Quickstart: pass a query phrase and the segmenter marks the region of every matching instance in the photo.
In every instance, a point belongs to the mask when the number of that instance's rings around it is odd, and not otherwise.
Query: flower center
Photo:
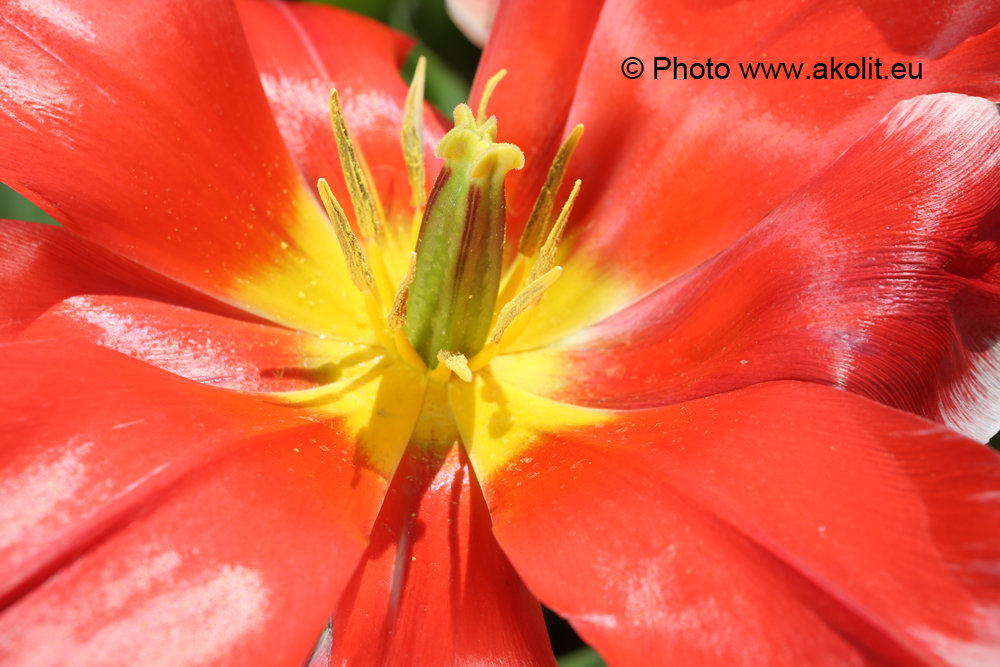
[[[439,142],[436,153],[444,162],[428,200],[417,241],[415,270],[406,305],[405,335],[429,367],[437,366],[437,354],[472,356],[482,349],[490,330],[501,278],[505,224],[504,179],[507,171],[524,166],[523,153],[513,144],[496,143],[496,121],[494,117],[478,123],[469,107],[463,104],[455,109],[455,126]]]
[[[506,219],[504,180],[508,171],[524,166],[523,152],[511,143],[497,143],[497,118],[485,116],[489,98],[505,71],[488,80],[476,116],[468,105],[460,104],[454,111],[454,126],[440,141],[435,152],[444,162],[429,197],[425,197],[422,116],[425,63],[420,60],[406,101],[402,139],[414,210],[414,224],[420,223],[408,273],[395,291],[383,258],[389,250],[373,190],[347,130],[336,91],[331,92],[331,118],[342,167],[355,213],[359,239],[324,178],[317,184],[325,207],[333,224],[354,285],[364,294],[369,316],[382,343],[395,347],[401,358],[436,381],[445,382],[453,373],[467,382],[523,330],[531,311],[563,271],[555,265],[556,249],[581,183],[576,182],[559,215],[552,221],[553,204],[570,157],[583,131],[577,125],[559,150],[521,237],[516,258],[507,268],[503,266]]]

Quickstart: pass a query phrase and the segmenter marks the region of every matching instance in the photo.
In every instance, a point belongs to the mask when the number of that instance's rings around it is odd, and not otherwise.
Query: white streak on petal
[[[25,79],[22,72],[0,61],[0,110],[9,110],[10,115],[22,125],[28,126],[33,125],[22,118],[34,117],[44,119],[56,119],[68,116],[75,105],[75,98],[69,88],[59,81],[54,72],[50,74]]]
[[[86,467],[83,461],[93,445],[91,441],[80,442],[71,440],[57,456],[31,464],[21,473],[5,479],[0,487],[0,549],[6,549],[18,543],[36,524],[59,515],[60,506],[73,498],[80,490],[86,480]]]
[[[19,667],[62,666],[70,655],[73,665],[81,667],[107,667],[111,665],[142,665],[146,667],[172,667],[176,665],[209,665],[224,661],[233,648],[265,621],[269,605],[269,593],[259,572],[242,565],[221,565],[191,580],[178,579],[176,574],[184,568],[183,557],[170,551],[152,555],[148,561],[141,560],[116,578],[106,579],[83,599],[59,601],[58,596],[50,605],[33,610],[0,633],[0,654],[9,651],[18,655]],[[108,621],[94,624],[94,615]],[[94,600],[103,600],[104,606],[94,606]],[[87,626],[99,628],[88,633]]]
[[[130,656],[133,663],[151,667],[168,667],[177,664],[178,656],[184,656],[184,664],[206,664],[223,657],[242,636],[257,626],[267,609],[268,595],[259,574],[245,567],[228,565],[221,568],[202,581],[149,598],[134,608],[130,615],[103,628],[91,637],[78,654],[84,656],[83,664],[105,665],[107,647],[115,647],[118,654]]]
[[[993,607],[983,607],[976,610],[980,619],[988,620],[979,627],[980,635],[964,640],[944,635],[932,629],[918,629],[912,633],[925,643],[932,651],[950,664],[961,665],[965,667],[994,667],[1000,663],[1000,613],[1000,609]]]
[[[617,626],[617,620],[615,616],[611,614],[586,614],[576,616],[575,619],[581,622],[605,628],[612,629]]]
[[[117,609],[123,607],[133,596],[145,594],[157,583],[167,581],[180,565],[182,560],[180,554],[173,550],[160,553],[150,554],[133,569],[124,576],[107,582],[103,589],[105,605],[107,609]]]
[[[48,23],[61,33],[93,43],[97,42],[97,36],[92,23],[87,19],[64,4],[51,0],[20,0],[19,5],[20,10],[40,21]]]

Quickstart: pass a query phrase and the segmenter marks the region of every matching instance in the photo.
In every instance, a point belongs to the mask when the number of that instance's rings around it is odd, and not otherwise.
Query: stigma
[[[524,166],[524,155],[516,145],[497,141],[497,118],[487,115],[488,99],[506,72],[502,70],[486,83],[475,115],[468,104],[459,104],[454,110],[454,125],[439,141],[435,153],[444,162],[429,195],[425,191],[423,123],[422,119],[425,61],[420,58],[405,103],[401,140],[411,193],[410,203],[413,210],[413,240],[406,275],[396,283],[390,279],[385,256],[399,250],[387,242],[379,202],[347,129],[336,90],[330,96],[331,121],[342,168],[355,214],[354,227],[324,179],[319,179],[318,188],[355,287],[364,295],[367,312],[379,343],[394,350],[402,360],[437,382],[447,382],[452,376],[469,382],[524,331],[533,310],[563,271],[556,263],[558,246],[581,184],[578,180],[555,217],[555,201],[573,151],[582,134],[582,125],[575,126],[559,149],[529,217],[513,260],[505,264],[506,205],[504,183],[507,174]]]

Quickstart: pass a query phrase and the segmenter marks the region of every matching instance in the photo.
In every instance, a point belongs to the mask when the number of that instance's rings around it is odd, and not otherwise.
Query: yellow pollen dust
[[[409,268],[395,289],[385,259],[399,252],[387,240],[380,206],[360,152],[352,141],[336,90],[330,92],[331,122],[343,172],[355,215],[356,226],[365,240],[358,239],[346,214],[324,178],[317,183],[321,199],[336,233],[352,282],[366,296],[366,307],[379,340],[416,372],[425,373],[428,380],[445,384],[453,374],[467,383],[524,330],[532,310],[542,299],[545,292],[561,275],[562,269],[555,265],[557,247],[580,188],[580,181],[576,181],[557,218],[551,221],[555,198],[560,188],[571,156],[582,134],[583,126],[577,125],[561,145],[533,208],[519,243],[517,256],[505,272],[490,334],[484,347],[471,358],[445,350],[439,351],[437,368],[430,370],[409,342],[403,330],[406,323],[406,306],[415,270],[416,254],[413,250],[427,198],[425,183],[423,118],[426,60],[420,57],[405,100],[401,137],[402,150],[411,191],[410,203],[414,210],[413,226],[408,235],[410,246]],[[475,119],[476,126],[495,128],[496,118],[485,116],[492,93],[506,72],[501,70],[486,82]]]
[[[342,168],[356,215],[356,221],[363,235],[367,238],[375,238],[378,233],[380,216],[366,174],[349,134],[336,90],[332,90],[330,96],[331,121]]]
[[[411,252],[408,271],[399,286],[396,293],[391,310],[388,316],[388,323],[391,329],[396,330],[401,330],[405,327],[406,319],[406,308],[409,291],[415,276],[417,260],[417,256],[416,252]]]
[[[416,210],[422,210],[426,202],[423,125],[422,112],[426,70],[426,59],[420,56],[404,103],[404,116],[401,134],[401,142],[411,190],[411,206]]]

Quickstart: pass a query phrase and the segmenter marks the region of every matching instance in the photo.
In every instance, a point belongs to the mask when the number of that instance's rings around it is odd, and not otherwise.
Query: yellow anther
[[[539,276],[550,270],[555,262],[556,250],[581,185],[579,178],[575,182],[570,194],[565,202],[556,222],[550,231],[539,253],[535,263],[528,277],[528,283],[532,282]]]
[[[374,279],[366,256],[358,239],[355,235],[343,210],[333,194],[326,180],[321,178],[318,182],[318,187],[324,206],[331,221],[346,261],[351,280],[361,292],[368,293],[374,290]]]
[[[425,84],[426,58],[421,56],[418,60],[414,74],[404,105],[404,115],[401,136],[401,142],[411,190],[411,206],[417,209],[422,209],[426,202],[424,153],[423,122],[422,116]]]
[[[406,308],[409,290],[414,278],[416,269],[416,261],[417,257],[416,252],[412,252],[410,256],[410,262],[408,272],[399,286],[387,321],[390,328],[394,330],[399,330],[405,327],[406,319]]]
[[[494,90],[500,81],[504,78],[507,73],[505,69],[501,69],[486,82],[481,96],[476,118],[477,125],[482,125],[486,120],[486,111],[488,103]]]
[[[330,113],[334,135],[338,149],[340,161],[360,231],[367,238],[375,238],[379,228],[379,218],[376,203],[369,188],[366,174],[361,164],[345,123],[337,91],[332,89],[330,96]]]
[[[499,343],[505,331],[519,314],[524,312],[540,300],[546,290],[558,279],[562,272],[562,267],[557,266],[550,269],[545,273],[531,282],[516,296],[501,309],[489,339],[495,344]]]
[[[470,371],[467,358],[463,354],[450,352],[445,350],[440,350],[437,355],[439,363],[438,369],[443,365],[456,374],[462,380],[468,382],[472,380],[472,372]]]
[[[548,225],[555,198],[561,185],[572,154],[583,133],[583,125],[577,125],[564,141],[556,155],[550,168],[545,182],[537,198],[523,232],[519,244],[519,253],[530,257],[536,252],[548,233]]]

